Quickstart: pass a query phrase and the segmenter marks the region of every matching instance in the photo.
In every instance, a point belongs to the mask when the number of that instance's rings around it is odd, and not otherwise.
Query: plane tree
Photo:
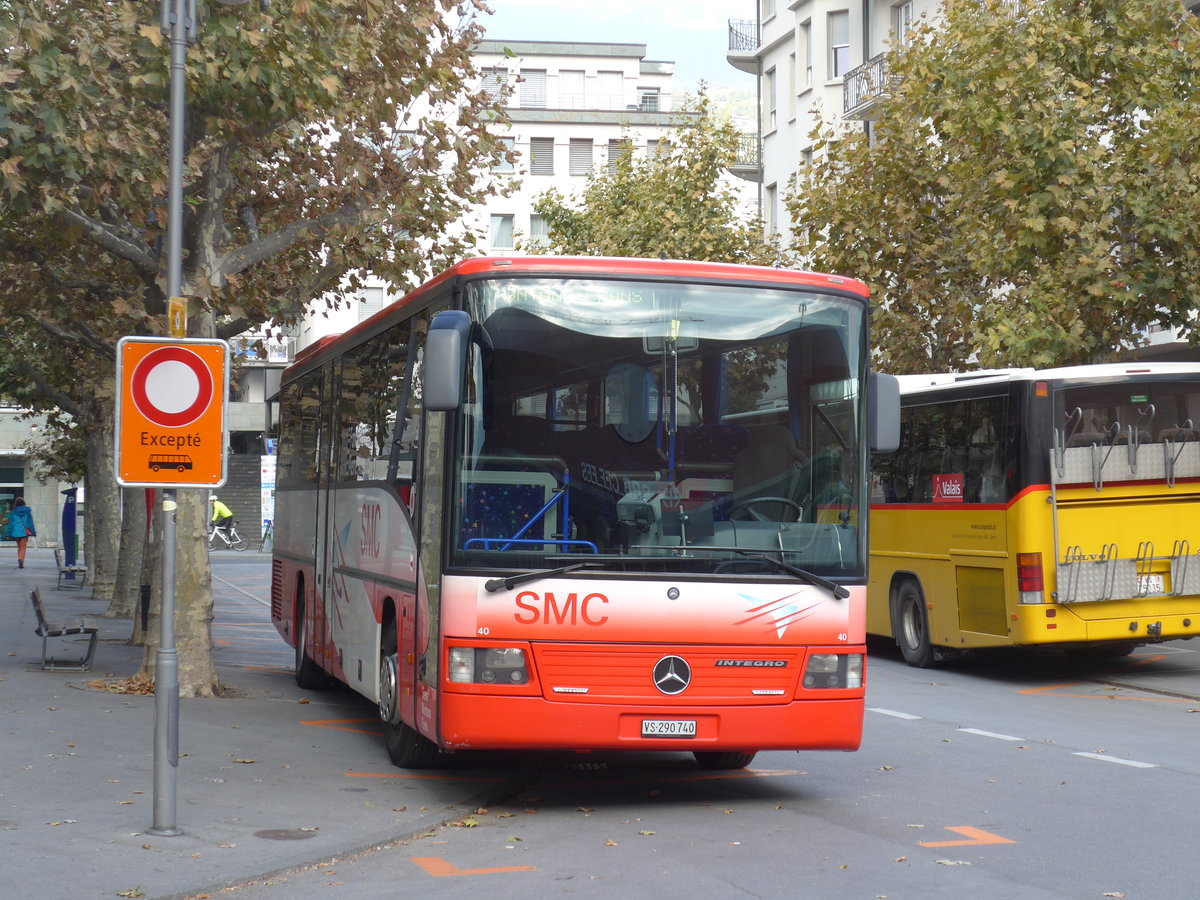
[[[468,251],[472,237],[453,226],[465,209],[495,189],[487,174],[507,152],[488,127],[504,115],[499,99],[481,88],[470,57],[486,7],[479,0],[297,0],[262,8],[198,4],[201,39],[188,50],[182,294],[188,299],[190,336],[228,337],[265,322],[289,323],[310,303],[337,305],[353,296],[367,270],[402,288]],[[49,0],[37,3],[0,2],[0,314],[26,352],[4,362],[5,393],[18,386],[29,404],[70,409],[86,422],[90,513],[120,508],[112,463],[112,404],[115,342],[125,335],[163,335],[166,325],[164,230],[166,218],[169,93],[168,42],[159,28],[159,3],[144,0]],[[206,502],[200,491],[179,492],[176,625],[181,694],[212,695],[218,687],[211,651],[211,584],[203,540]],[[90,564],[115,573],[114,561],[139,535],[88,547]],[[152,673],[156,646],[148,640],[143,667]],[[121,535],[115,520],[92,532]]]
[[[793,249],[813,266],[863,277],[871,286],[879,309],[876,322],[881,362],[896,371],[957,368],[969,363],[1041,365],[1102,361],[1136,344],[1155,322],[1196,335],[1195,298],[1200,292],[1200,125],[1200,28],[1181,3],[1156,0],[945,0],[939,20],[918,22],[909,47],[890,52],[888,92],[867,136],[820,125],[815,163],[798,177],[786,201],[795,226]]]

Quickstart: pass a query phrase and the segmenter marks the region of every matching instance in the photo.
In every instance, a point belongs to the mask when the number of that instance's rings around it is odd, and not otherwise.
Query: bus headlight
[[[525,684],[529,678],[525,652],[522,648],[487,648],[453,647],[449,651],[449,681],[457,683],[508,684]]]
[[[864,682],[864,655],[857,653],[844,654],[834,653],[813,653],[808,659],[803,678],[803,687],[807,689],[838,689],[861,688]]]

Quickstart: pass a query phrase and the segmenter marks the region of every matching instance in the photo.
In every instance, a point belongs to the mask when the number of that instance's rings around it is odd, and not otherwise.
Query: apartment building
[[[936,13],[937,0],[747,0],[754,17],[730,20],[727,60],[737,69],[759,77],[761,155],[758,169],[744,176],[761,181],[763,218],[769,231],[786,236],[791,226],[783,201],[795,172],[812,160],[814,141],[812,134],[819,121],[868,130],[876,107],[887,88],[887,52],[904,41],[907,30],[919,15]]]
[[[588,176],[600,166],[615,166],[624,132],[632,138],[634,153],[650,153],[680,119],[673,87],[674,62],[646,59],[646,44],[627,44],[485,40],[478,45],[473,57],[488,90],[499,92],[507,85],[512,89],[506,105],[511,122],[501,138],[516,155],[516,162],[499,167],[496,172],[511,174],[515,190],[510,196],[490,198],[467,222],[486,236],[485,253],[507,254],[545,239],[545,225],[533,210],[534,200],[551,187],[568,196],[581,190]]]
[[[546,236],[545,224],[533,209],[536,198],[552,187],[565,197],[580,193],[594,170],[613,165],[624,148],[622,137],[628,134],[634,154],[650,153],[687,114],[679,111],[673,83],[674,62],[648,59],[646,44],[484,40],[476,48],[473,57],[485,88],[498,94],[507,89],[508,124],[496,126],[515,159],[495,167],[494,174],[511,180],[508,196],[491,197],[470,211],[460,224],[480,236],[479,252],[491,255],[521,254]],[[342,333],[397,298],[385,281],[368,277],[356,303],[309,318],[300,328],[296,339],[298,350],[327,334]]]

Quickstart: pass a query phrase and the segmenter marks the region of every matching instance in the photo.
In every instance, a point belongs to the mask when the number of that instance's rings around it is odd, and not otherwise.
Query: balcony
[[[745,72],[757,75],[759,68],[757,53],[760,42],[759,26],[756,20],[728,20],[729,31],[727,60],[733,67]]]
[[[881,53],[846,73],[843,79],[843,115],[844,119],[863,120],[873,120],[877,118],[880,102],[890,95],[891,89],[899,80],[890,74],[887,62],[887,53]]]
[[[756,183],[761,183],[763,174],[761,155],[761,140],[759,134],[740,134],[735,161],[730,168],[730,172],[741,179]]]

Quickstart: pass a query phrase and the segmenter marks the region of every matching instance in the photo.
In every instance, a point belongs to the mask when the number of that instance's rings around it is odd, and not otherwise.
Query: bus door
[[[331,637],[329,622],[330,611],[335,600],[333,594],[333,584],[336,562],[332,557],[333,543],[330,539],[332,527],[334,462],[332,446],[337,434],[336,421],[337,405],[333,398],[337,398],[334,365],[326,365],[322,375],[322,388],[327,416],[322,420],[317,471],[316,512],[313,523],[315,531],[315,578],[311,630],[316,642],[314,657],[327,672],[342,673],[335,643]]]

